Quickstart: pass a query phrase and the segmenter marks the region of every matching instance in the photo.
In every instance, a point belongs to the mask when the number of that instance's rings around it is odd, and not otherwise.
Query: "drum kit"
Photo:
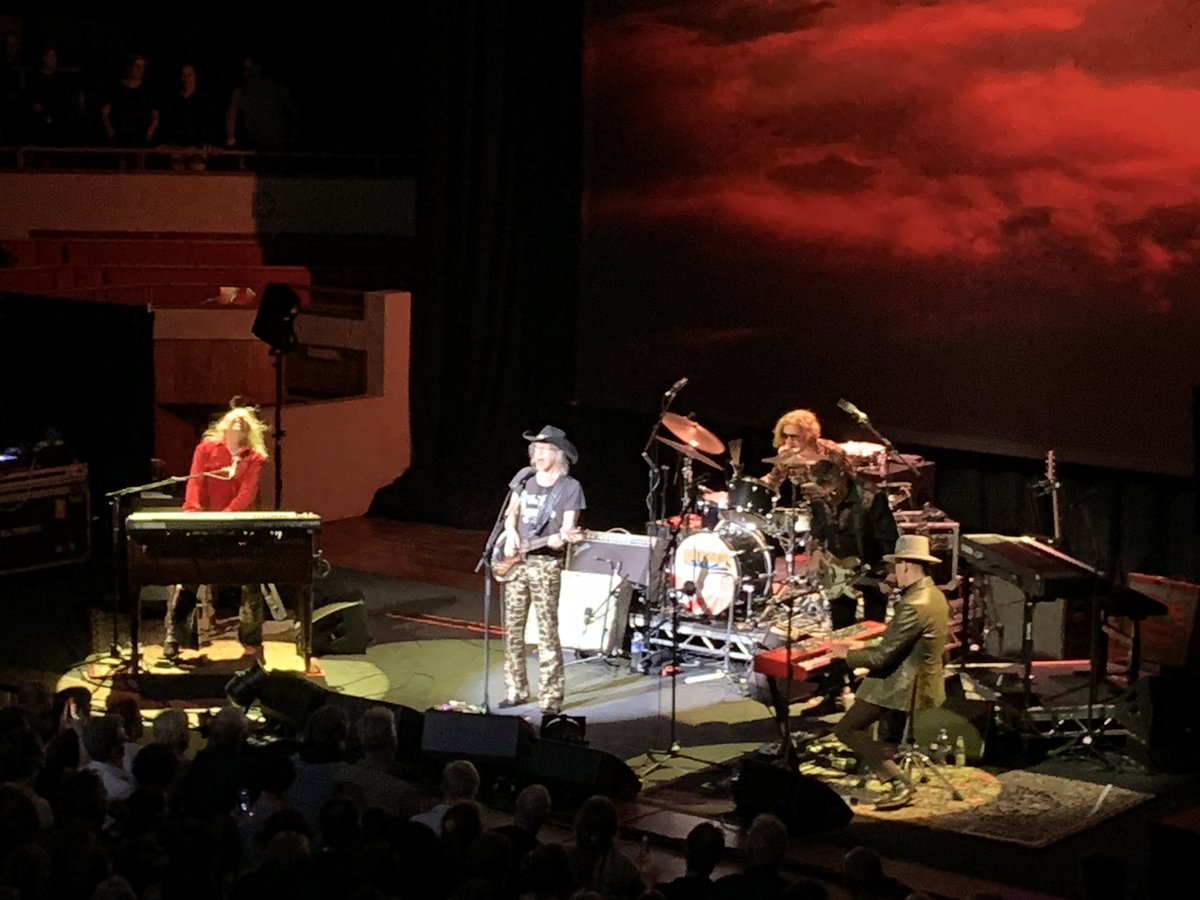
[[[663,523],[678,531],[679,538],[668,564],[667,585],[675,589],[681,609],[700,618],[727,618],[731,628],[737,609],[746,621],[759,625],[793,627],[803,625],[828,628],[828,608],[815,575],[808,570],[806,554],[812,527],[811,502],[806,498],[808,466],[824,457],[804,452],[783,452],[762,462],[787,468],[786,504],[780,491],[765,480],[741,475],[740,446],[729,447],[733,473],[723,493],[699,489],[692,464],[696,463],[724,472],[724,466],[713,458],[726,452],[725,444],[716,435],[691,418],[665,412],[660,423],[673,437],[658,435],[654,439],[681,455],[682,513]]]

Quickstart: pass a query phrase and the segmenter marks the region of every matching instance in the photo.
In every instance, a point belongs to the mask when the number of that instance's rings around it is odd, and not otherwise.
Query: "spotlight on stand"
[[[247,709],[257,702],[262,687],[268,677],[267,673],[257,661],[251,667],[234,675],[227,684],[225,690],[230,700],[237,705]]]
[[[316,709],[324,705],[328,698],[327,692],[297,673],[287,672],[266,672],[257,661],[249,668],[236,674],[226,685],[226,693],[233,702],[246,708],[256,704],[269,723],[287,731],[299,732],[310,714]]]
[[[560,713],[544,717],[540,726],[539,735],[541,739],[581,745],[587,745],[586,734],[586,716],[572,716]]]

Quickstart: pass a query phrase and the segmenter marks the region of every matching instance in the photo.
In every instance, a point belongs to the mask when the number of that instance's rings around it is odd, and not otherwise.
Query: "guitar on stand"
[[[1107,654],[1102,652],[1104,606],[1100,597],[1103,575],[1095,568],[1095,583],[1090,602],[1089,621],[1089,676],[1086,720],[1079,723],[1081,730],[1071,742],[1050,752],[1051,757],[1081,753],[1092,757],[1107,767],[1112,768],[1113,764],[1106,754],[1095,745],[1109,722],[1108,718],[1097,727],[1094,723],[1101,669],[1107,667]],[[1065,550],[1063,534],[1061,499],[1062,485],[1058,479],[1055,450],[1047,450],[1044,480],[1037,485],[1039,493],[1050,497],[1052,524],[1051,546],[1061,551]]]

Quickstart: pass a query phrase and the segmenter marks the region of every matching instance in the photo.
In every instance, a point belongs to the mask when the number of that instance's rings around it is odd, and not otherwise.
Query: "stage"
[[[810,835],[795,843],[792,870],[833,880],[846,849],[862,843],[882,852],[893,876],[936,895],[959,896],[1006,886],[1025,896],[1065,896],[1072,884],[1074,860],[1083,850],[1109,846],[1138,866],[1144,880],[1151,821],[1199,802],[1195,778],[1149,775],[1127,756],[1128,741],[1114,734],[1099,743],[1117,768],[1107,769],[1088,753],[1048,757],[1047,752],[1070,742],[1081,697],[1086,703],[1087,667],[1068,661],[1035,665],[1034,677],[1047,719],[1026,732],[1002,733],[994,719],[988,728],[993,750],[981,763],[947,770],[965,800],[954,803],[937,783],[921,785],[914,806],[888,815],[850,804],[853,816],[845,827],[825,828],[814,818]],[[315,586],[318,604],[361,601],[370,642],[362,653],[317,655],[307,673],[294,644],[293,622],[268,623],[264,659],[267,671],[296,673],[322,691],[358,701],[379,701],[421,713],[428,709],[479,710],[487,706],[494,717],[527,717],[535,731],[541,723],[536,705],[501,711],[495,705],[503,697],[502,646],[496,597],[485,624],[482,581],[472,572],[484,534],[380,519],[357,519],[327,523],[320,545],[334,569]],[[674,679],[657,672],[641,674],[623,657],[567,651],[565,715],[585,718],[588,746],[624,762],[642,781],[639,795],[621,806],[623,836],[635,842],[644,835],[665,852],[676,853],[683,837],[698,820],[713,820],[726,829],[731,847],[741,838],[731,778],[752,760],[769,764],[779,735],[768,707],[745,696],[739,667],[728,670],[720,657],[688,657]],[[113,690],[137,695],[148,718],[167,705],[199,712],[221,705],[227,680],[254,663],[227,634],[199,653],[184,653],[189,666],[160,667],[155,605],[147,607],[140,677],[128,677],[128,660],[110,657],[111,615],[102,602],[88,605],[89,654],[57,673],[58,687],[81,683],[92,689],[98,707]],[[799,741],[821,741],[839,714],[827,705],[792,719]],[[969,691],[1004,683],[1014,664],[968,666],[960,672]],[[806,762],[804,777],[854,797],[843,772]],[[118,650],[130,651],[124,616],[118,623]],[[1002,691],[973,702],[1001,706]],[[536,685],[536,661],[530,659],[531,684]],[[676,742],[680,754],[664,754]]]

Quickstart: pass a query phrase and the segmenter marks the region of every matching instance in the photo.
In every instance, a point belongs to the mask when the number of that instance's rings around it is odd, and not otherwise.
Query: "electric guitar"
[[[1061,485],[1057,480],[1056,469],[1056,459],[1054,450],[1047,451],[1045,479],[1046,489],[1051,495],[1051,504],[1053,537],[1052,541],[1054,546],[1061,547],[1063,542],[1061,515],[1061,501],[1060,497]]]
[[[559,536],[558,532],[554,534],[521,542],[516,553],[509,556],[504,555],[504,542],[498,540],[493,553],[492,568],[493,577],[500,583],[506,583],[516,576],[516,565],[523,562],[529,553],[541,549],[548,547],[552,539]],[[567,534],[566,542],[573,543],[582,539],[583,531],[578,528],[573,528]]]

